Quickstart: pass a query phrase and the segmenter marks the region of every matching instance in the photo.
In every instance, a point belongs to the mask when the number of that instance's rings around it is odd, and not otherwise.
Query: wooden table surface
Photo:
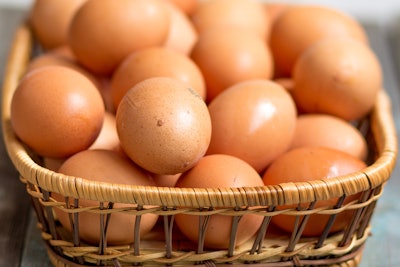
[[[46,267],[51,266],[38,230],[36,226],[36,218],[31,208],[30,202],[23,186],[6,153],[3,142],[1,137],[0,148],[0,266]],[[379,200],[372,221],[372,236],[368,239],[360,267],[389,267],[400,266],[400,231],[399,227],[400,215],[400,164],[397,164],[391,178],[385,187],[383,196]],[[400,100],[398,83],[400,75],[400,28],[393,31],[393,27],[385,27],[365,22],[364,25],[369,35],[371,45],[381,62],[384,72],[384,85],[392,99],[393,111],[398,133],[400,122]],[[0,59],[1,83],[2,85],[5,64],[7,60],[7,56],[14,31],[26,14],[25,10],[10,8],[0,8]]]

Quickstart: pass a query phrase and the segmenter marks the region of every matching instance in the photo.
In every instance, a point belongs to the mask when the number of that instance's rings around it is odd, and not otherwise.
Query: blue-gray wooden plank
[[[20,266],[20,260],[24,243],[23,241],[25,236],[29,213],[31,205],[23,184],[19,181],[17,173],[7,155],[4,145],[2,135],[0,135],[1,140],[0,143],[0,266]],[[9,50],[11,45],[11,41],[17,26],[25,16],[25,12],[17,9],[0,9],[0,60],[1,84],[3,84],[3,80],[5,68],[5,64]]]
[[[398,228],[400,219],[400,164],[398,159],[397,164],[392,174],[391,178],[386,185],[382,196],[378,201],[372,220],[372,234],[367,241],[364,253],[360,267],[369,267],[400,266],[400,256],[398,247],[400,244],[400,229]],[[400,90],[399,86],[400,68],[400,25],[398,29],[392,28],[393,25],[384,27],[373,24],[364,23],[366,29],[368,34],[371,46],[377,55],[382,65],[384,77],[384,86],[391,98],[393,113],[397,131],[400,134]]]

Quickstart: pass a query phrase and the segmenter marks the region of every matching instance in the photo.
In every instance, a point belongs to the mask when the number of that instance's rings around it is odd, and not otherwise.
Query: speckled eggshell
[[[191,88],[176,79],[163,77],[156,77],[147,79],[137,84],[126,93],[119,106],[116,114],[117,130],[123,150],[132,160],[145,169],[156,174],[175,174],[180,173],[192,167],[206,153],[211,137],[211,119],[206,105],[202,98]]]

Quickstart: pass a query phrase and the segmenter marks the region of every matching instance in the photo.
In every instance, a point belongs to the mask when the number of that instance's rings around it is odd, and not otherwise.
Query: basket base
[[[360,263],[363,255],[364,245],[362,245],[354,251],[341,257],[336,260],[336,263],[330,264],[316,264],[312,263],[312,265],[300,265],[303,266],[307,266],[330,267],[357,267]],[[181,265],[177,264],[172,266],[200,267],[210,267],[214,266],[225,267],[233,267],[231,266],[240,267],[263,266],[272,266],[276,267],[293,266],[292,262],[270,263],[264,263],[242,264],[220,264],[216,265],[215,263],[209,261],[203,264],[189,265]],[[73,262],[68,259],[61,256],[56,253],[50,246],[46,244],[47,248],[47,252],[50,260],[52,264],[56,267],[86,267],[91,265],[80,264]],[[120,265],[116,263],[115,265],[101,265],[104,267],[129,267],[126,265]],[[159,264],[143,264],[139,266],[157,267],[164,266]],[[128,266],[134,266],[133,264]]]

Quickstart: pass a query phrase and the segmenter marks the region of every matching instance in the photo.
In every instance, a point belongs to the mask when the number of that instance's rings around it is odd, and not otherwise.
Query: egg
[[[286,10],[286,8],[290,7],[290,4],[281,2],[269,2],[269,1],[263,3],[264,9],[267,14],[267,16],[269,20],[269,24],[270,28],[268,31],[270,34],[272,26],[277,18]]]
[[[122,99],[116,113],[117,130],[122,148],[131,159],[140,166],[149,171],[156,174],[175,174],[183,172],[192,167],[204,156],[210,142],[211,134],[211,119],[206,105],[202,98],[190,87],[176,79],[164,77],[156,77],[147,79],[138,83],[128,91]]]
[[[71,22],[69,29],[68,42],[78,61],[89,69],[97,73],[104,74],[110,74],[123,59],[129,54],[140,49],[151,46],[162,45],[165,41],[168,35],[170,19],[169,14],[164,4],[156,0],[104,0],[100,1],[94,0],[87,0],[77,11]]]
[[[275,77],[286,77],[291,76],[293,67],[297,59],[302,52],[315,42],[325,38],[348,37],[356,39],[361,42],[368,43],[368,39],[365,31],[358,21],[346,14],[336,9],[325,6],[307,4],[309,5],[291,5],[287,8],[275,19],[271,30],[269,44],[274,57],[275,67]]]
[[[77,62],[75,57],[71,51],[68,46],[64,45],[54,49],[46,51],[30,60],[26,68],[25,73],[26,73],[38,68],[48,66],[62,66],[70,68],[79,72],[83,74],[93,82],[96,87],[100,88],[101,85],[99,81],[96,76],[82,66]]]
[[[264,10],[263,6],[259,1],[247,0],[215,0],[211,1],[201,1],[191,16],[192,23],[196,29],[200,34],[206,30],[219,27],[228,28],[234,28],[238,27],[247,31],[251,31],[259,35],[262,39],[266,40],[266,36],[268,35],[269,25],[267,14]]]
[[[260,175],[248,164],[244,161],[236,157],[220,154],[204,156],[193,168],[182,174],[176,183],[176,187],[181,188],[233,188],[250,186],[250,187],[263,185]],[[232,216],[227,216],[215,214],[210,216],[208,221],[208,225],[205,232],[204,245],[207,248],[227,249],[229,246],[232,220]],[[235,245],[239,246],[252,238],[259,228],[263,220],[263,216],[252,214],[246,214],[240,218],[236,234]],[[198,243],[199,233],[199,215],[176,214],[175,217],[176,224],[183,234],[193,241]]]
[[[295,65],[293,73],[294,87],[292,91],[292,95],[299,108],[308,113],[324,113],[334,115],[349,121],[360,119],[365,116],[370,112],[376,101],[377,95],[382,87],[382,72],[379,60],[370,47],[364,43],[358,41],[351,38],[339,38],[329,39],[329,38],[320,41],[308,48],[298,59]]]
[[[165,41],[164,46],[173,50],[181,53],[185,55],[189,55],[198,37],[198,34],[191,21],[187,15],[179,8],[175,5],[167,1],[164,0],[168,11],[170,12],[170,28],[167,37]]]
[[[49,50],[44,51],[31,59],[26,66],[25,73],[37,68],[44,66],[53,65],[62,65],[67,67],[71,67],[76,69],[83,70],[76,62],[74,56],[72,52],[67,45],[63,45],[56,48]]]
[[[110,91],[115,108],[117,108],[121,100],[128,90],[130,89],[139,82],[149,78],[158,77],[168,77],[176,79],[193,89],[205,100],[206,94],[205,82],[202,73],[196,64],[189,57],[165,47],[151,47],[133,53],[123,60],[111,77]]]
[[[172,4],[181,10],[186,16],[190,16],[198,6],[200,0],[162,0]]]
[[[273,72],[273,62],[271,53],[264,39],[253,33],[242,29],[226,28],[213,28],[200,34],[197,41],[192,50],[191,57],[198,66],[202,72],[205,80],[207,91],[207,102],[209,102],[220,93],[228,87],[239,82],[251,79],[271,79]]]
[[[91,146],[87,149],[102,149],[119,151],[120,149],[120,143],[116,128],[116,119],[114,114],[109,112],[110,111],[106,111],[104,115],[104,119],[101,130],[100,131],[98,136]]]
[[[324,114],[303,114],[298,116],[296,124],[296,128],[291,147],[292,148],[307,146],[323,146],[337,149],[350,154],[363,161],[367,160],[368,148],[366,140],[360,131],[352,124],[342,119],[332,115]]]
[[[42,166],[46,168],[47,169],[57,172],[58,170],[67,158],[57,158],[43,157],[43,159]]]
[[[115,115],[116,109],[113,102],[111,94],[111,77],[106,75],[96,75],[95,77],[99,84],[98,88],[100,93],[102,96],[105,107],[107,111]]]
[[[277,185],[281,183],[302,182],[308,182],[314,180],[318,180],[339,179],[338,176],[354,173],[363,169],[367,166],[363,161],[345,152],[335,149],[324,147],[310,146],[312,147],[301,147],[292,149],[278,157],[268,168],[263,175],[263,181],[265,185]],[[309,218],[303,232],[303,236],[320,236],[329,220],[330,215],[322,214],[312,214]],[[332,227],[329,232],[334,233],[344,230],[349,225],[355,210],[348,210],[338,213]],[[291,234],[295,225],[296,216],[283,215],[277,215],[272,217],[272,223]],[[318,201],[313,208],[326,207],[333,207],[338,203],[338,198]],[[360,194],[346,196],[343,205],[359,198]],[[298,208],[297,203],[296,205],[277,207],[277,209],[292,208]],[[306,209],[310,203],[301,203],[301,208]]]
[[[153,179],[158,187],[175,187],[177,181],[180,177],[182,174],[183,173],[178,173],[176,174],[170,175],[166,175],[152,174]]]
[[[79,63],[69,47],[65,45],[57,48],[46,51],[38,55],[30,60],[26,67],[25,73],[29,72],[37,68],[48,66],[62,66],[70,68],[77,71],[81,73],[91,80],[97,88],[102,96],[105,107],[107,111],[111,112],[115,112],[113,103],[111,99],[109,85],[109,77],[103,75],[99,75],[92,72],[80,64]]]
[[[69,25],[76,12],[86,0],[60,0],[56,1],[50,0],[34,0],[30,11],[28,20],[36,39],[45,50],[56,48],[67,44],[67,38]]]
[[[292,91],[294,87],[294,82],[292,78],[277,78],[272,80],[274,81],[274,82],[279,84],[283,87],[291,94]]]
[[[29,72],[20,81],[13,95],[11,103],[11,124],[17,136],[30,148],[37,154],[45,157],[64,158],[87,148],[93,143],[99,134],[103,123],[105,109],[100,93],[91,81],[85,76],[79,72],[69,68],[60,66],[47,66]]]
[[[289,93],[280,85],[274,82],[267,80],[250,80],[233,85],[217,96],[208,106],[212,124],[212,132],[211,141],[206,154],[226,154],[238,157],[250,164],[253,168],[260,172],[266,168],[276,157],[286,151],[290,147],[295,130],[297,114],[295,105]]]
[[[125,157],[114,151],[98,149],[100,150],[86,150],[73,155],[64,162],[57,172],[67,175],[78,177],[94,182],[103,182],[113,184],[129,185],[152,186],[156,186],[150,175],[138,167]],[[134,243],[135,215],[124,213],[108,213],[111,215],[108,221],[106,237],[108,245],[120,245],[129,244]],[[101,241],[100,234],[100,217],[99,213],[85,211],[79,213],[78,219],[79,229],[79,236],[82,240],[92,244],[97,244]],[[142,215],[140,221],[140,235],[142,236],[151,231],[158,219],[158,215],[151,213]],[[69,214],[60,209],[55,208],[54,210],[60,223],[68,230],[72,231]],[[95,209],[99,209],[99,202],[92,200],[80,198],[78,203],[79,207],[92,207]],[[113,208],[128,208],[135,209],[138,205],[119,203],[114,203]],[[60,194],[52,193],[52,196],[55,200],[64,202],[65,198]],[[68,205],[74,206],[74,200],[70,197]],[[104,206],[106,209],[109,203],[105,202]]]

